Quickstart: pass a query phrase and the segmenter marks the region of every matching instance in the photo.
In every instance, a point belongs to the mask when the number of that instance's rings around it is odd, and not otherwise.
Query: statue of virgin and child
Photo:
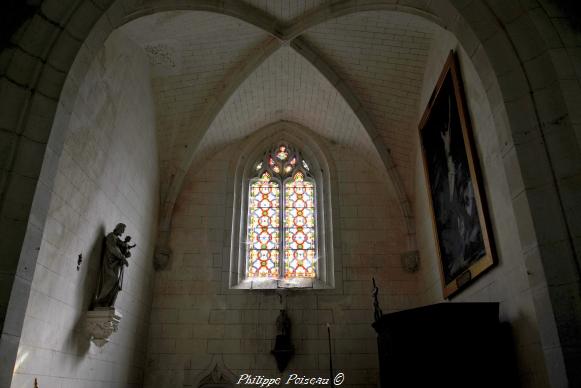
[[[107,235],[104,240],[102,257],[97,288],[91,309],[100,308],[113,308],[117,297],[118,292],[122,290],[124,268],[129,265],[128,258],[132,256],[130,250],[136,246],[135,244],[130,244],[131,236],[126,236],[122,241],[121,237],[125,231],[126,225],[120,222],[112,232]]]

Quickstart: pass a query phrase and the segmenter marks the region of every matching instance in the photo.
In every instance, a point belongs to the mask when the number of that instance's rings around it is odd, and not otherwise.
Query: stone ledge
[[[86,318],[85,325],[86,330],[89,335],[92,342],[99,347],[103,347],[108,342],[111,335],[118,330],[119,323],[123,316],[113,308],[102,308],[98,307],[93,310],[88,311]]]

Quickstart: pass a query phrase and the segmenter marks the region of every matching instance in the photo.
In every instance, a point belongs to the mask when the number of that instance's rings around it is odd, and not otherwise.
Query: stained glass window
[[[316,189],[315,182],[310,173],[308,165],[299,152],[289,145],[282,144],[267,152],[261,160],[257,161],[254,168],[256,175],[250,182],[249,189],[247,236],[248,245],[247,256],[247,278],[291,279],[316,277],[317,246],[316,205],[315,207]]]

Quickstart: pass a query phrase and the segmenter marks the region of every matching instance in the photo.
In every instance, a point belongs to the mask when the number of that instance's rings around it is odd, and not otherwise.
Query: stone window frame
[[[233,186],[232,228],[230,254],[229,289],[249,289],[256,290],[279,289],[325,289],[334,288],[335,284],[332,210],[333,206],[332,199],[336,190],[336,182],[333,178],[333,167],[321,140],[309,130],[297,124],[284,122],[269,126],[252,136],[244,142],[236,165]],[[316,184],[317,240],[318,251],[317,276],[313,279],[306,278],[302,279],[246,279],[246,247],[245,243],[247,230],[248,200],[249,182],[255,176],[254,167],[257,161],[262,157],[266,151],[280,143],[290,144],[297,148],[310,165],[312,177]]]

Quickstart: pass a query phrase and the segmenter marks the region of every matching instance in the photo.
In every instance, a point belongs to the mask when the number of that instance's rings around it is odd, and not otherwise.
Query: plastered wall
[[[93,62],[80,88],[68,126],[65,143],[52,193],[43,193],[51,201],[20,341],[12,388],[32,388],[36,377],[39,388],[100,387],[142,387],[153,272],[151,261],[156,235],[158,196],[158,169],[154,113],[147,61],[140,49],[118,34],[113,34]],[[126,231],[137,245],[125,271],[123,289],[118,295],[116,308],[123,316],[118,331],[102,349],[91,344],[83,330],[83,320],[96,286],[103,237],[113,229],[118,221],[127,224]],[[84,258],[77,271],[79,254]]]
[[[519,378],[523,387],[547,387],[548,383],[533,300],[534,296],[529,284],[507,181],[514,178],[505,173],[503,157],[496,132],[491,110],[491,103],[486,94],[486,85],[482,84],[468,56],[450,33],[440,30],[438,39],[434,39],[427,64],[421,101],[421,116],[451,49],[458,51],[461,73],[477,150],[483,175],[484,190],[489,208],[492,227],[491,233],[496,246],[498,265],[482,276],[457,296],[452,298],[451,302],[500,302],[500,319],[511,324]],[[418,151],[416,159],[416,195],[415,210],[417,226],[417,236],[421,259],[420,284],[420,300],[423,305],[442,301],[442,296],[439,267],[425,176],[421,156]]]
[[[276,334],[275,322],[281,307],[285,307],[292,322],[292,335],[296,353],[282,376],[286,377],[292,372],[309,376],[328,376],[329,361],[326,323],[331,323],[334,370],[346,373],[344,387],[376,387],[378,376],[376,335],[372,327],[371,277],[375,276],[381,289],[380,302],[385,312],[411,307],[416,303],[417,284],[415,275],[402,272],[398,256],[405,246],[402,216],[395,198],[386,182],[385,172],[368,164],[356,150],[328,144],[337,170],[332,172],[337,184],[337,194],[333,197],[335,232],[335,290],[297,290],[280,294],[272,290],[230,290],[228,286],[233,184],[234,161],[240,145],[232,144],[190,171],[175,209],[171,236],[172,260],[167,270],[156,273],[148,350],[148,370],[145,387],[197,387],[200,379],[209,374],[214,364],[222,365],[236,376],[245,373],[273,377],[281,376],[277,370],[275,360],[271,354]]]

